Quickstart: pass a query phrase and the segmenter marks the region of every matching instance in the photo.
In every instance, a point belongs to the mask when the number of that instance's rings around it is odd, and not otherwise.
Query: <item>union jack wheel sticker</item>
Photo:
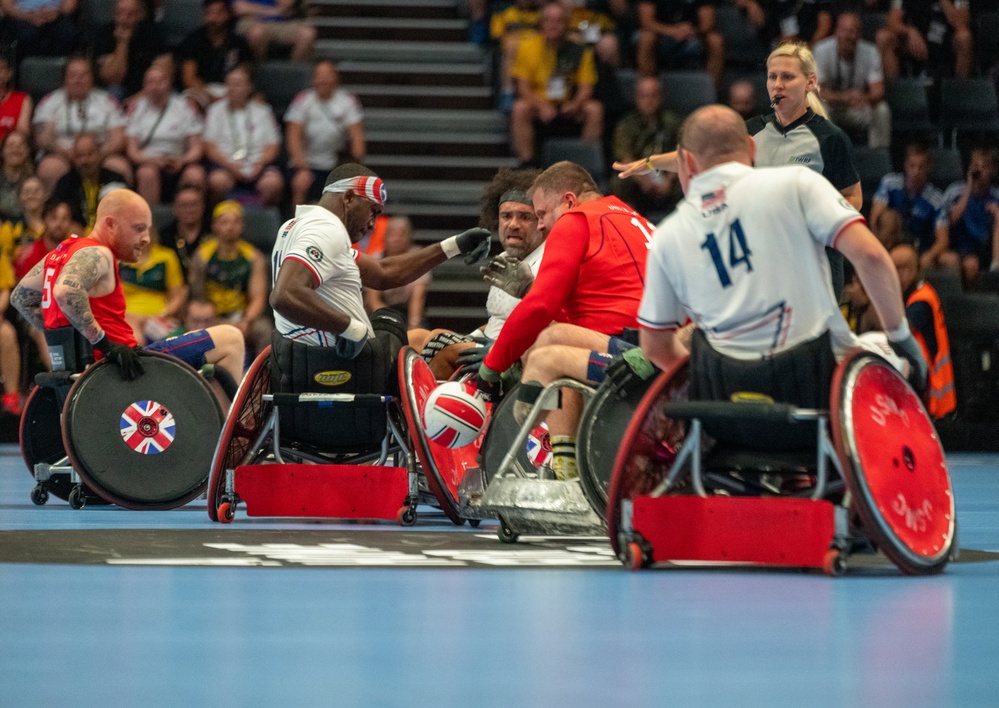
[[[174,442],[176,425],[174,417],[166,407],[155,401],[141,400],[133,403],[125,409],[120,418],[120,432],[123,440],[132,450],[141,454],[157,454],[167,449]]]

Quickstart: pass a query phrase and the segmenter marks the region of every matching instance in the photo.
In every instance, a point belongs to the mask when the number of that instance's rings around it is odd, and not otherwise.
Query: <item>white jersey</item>
[[[82,101],[71,101],[67,95],[65,89],[60,88],[43,97],[36,108],[32,121],[34,125],[50,124],[54,126],[58,143],[61,149],[70,150],[76,136],[82,133],[93,133],[101,145],[105,142],[111,129],[124,127],[125,119],[117,103],[107,92],[97,89],[92,89]]]
[[[681,327],[689,316],[717,351],[739,359],[755,359],[788,349],[829,331],[834,352],[839,357],[860,342],[845,322],[832,291],[825,246],[833,246],[842,229],[862,218],[824,177],[802,166],[755,168],[733,162],[714,167],[692,179],[683,202],[656,230],[647,266],[645,291],[638,318],[643,327],[662,330]]]
[[[491,286],[488,293],[486,307],[489,318],[483,332],[486,337],[495,340],[507,319],[521,300],[510,295],[497,287]],[[536,249],[526,256],[524,260],[530,267],[532,273],[536,278],[541,263],[544,250],[544,241]]]
[[[369,338],[375,335],[363,305],[361,277],[356,261],[359,254],[353,249],[347,232],[342,222],[324,207],[304,205],[296,208],[295,217],[281,226],[272,254],[272,269],[274,282],[283,263],[288,259],[299,261],[311,270],[318,284],[316,291],[320,298],[342,314],[366,324]],[[311,345],[329,347],[335,346],[337,337],[334,333],[297,325],[275,311],[275,326],[284,337]]]
[[[322,100],[312,88],[298,94],[287,110],[284,117],[285,122],[294,122],[302,125],[305,147],[306,159],[311,169],[329,171],[336,166],[338,153],[345,147],[349,127],[363,121],[363,112],[360,104],[354,95],[342,89],[337,89],[329,100]]]
[[[243,109],[230,110],[228,100],[223,99],[212,104],[207,111],[204,136],[205,140],[214,143],[219,150],[235,161],[250,164],[260,161],[267,146],[281,143],[281,138],[272,110],[269,105],[256,101],[249,101]]]
[[[139,98],[133,105],[126,118],[126,136],[136,138],[140,151],[146,155],[156,157],[182,157],[187,151],[187,139],[192,136],[200,136],[204,130],[204,124],[202,120],[183,97],[173,93],[168,99],[166,106],[162,109],[152,105],[146,97]]]

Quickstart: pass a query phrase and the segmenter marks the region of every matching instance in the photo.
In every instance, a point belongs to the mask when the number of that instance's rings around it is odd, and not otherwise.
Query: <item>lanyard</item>
[[[837,54],[836,61],[836,77],[834,85],[836,91],[842,91],[853,88],[853,82],[855,75],[857,62],[855,57],[853,62],[849,64],[850,68],[850,72],[845,85],[842,84],[841,67],[844,62]]]
[[[73,135],[86,132],[88,116],[89,93],[86,98],[77,104],[77,112],[81,126],[77,132],[72,129],[72,119],[71,102],[68,96],[66,98],[65,108],[66,118],[66,134]]]
[[[149,145],[165,114],[170,104],[170,99],[168,98],[167,103],[160,111],[154,123],[146,136],[139,145],[140,150],[144,149]]]
[[[233,147],[232,158],[238,162],[248,157],[251,137],[253,132],[253,125],[250,119],[249,112],[249,105],[243,109],[244,115],[244,129],[242,146],[237,148],[237,129],[235,124],[234,111],[227,106],[227,112],[228,124]]]

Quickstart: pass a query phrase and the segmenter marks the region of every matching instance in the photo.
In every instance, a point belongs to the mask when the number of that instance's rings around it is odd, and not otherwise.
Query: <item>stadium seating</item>
[[[711,76],[705,72],[699,71],[676,70],[663,72],[660,77],[663,86],[666,106],[677,112],[681,117],[685,117],[698,108],[717,101],[717,93]]]

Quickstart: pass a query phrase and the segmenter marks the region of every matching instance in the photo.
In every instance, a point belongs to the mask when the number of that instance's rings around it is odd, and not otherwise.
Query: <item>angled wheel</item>
[[[171,356],[144,351],[141,355],[145,373],[134,381],[122,381],[117,366],[103,361],[91,366],[75,381],[67,397],[63,415],[63,440],[69,460],[83,482],[101,498],[129,509],[171,509],[185,504],[205,491],[211,459],[223,422],[222,412],[214,394],[201,376],[190,366]]]
[[[643,396],[630,420],[618,447],[609,486],[606,518],[611,544],[617,556],[622,558],[624,540],[620,539],[621,503],[637,496],[648,494],[665,479],[675,458],[687,435],[686,422],[666,417],[662,412],[664,404],[670,401],[687,399],[689,390],[689,377],[688,364],[685,359],[671,370],[662,372]]]
[[[258,356],[251,365],[240,384],[224,424],[212,459],[208,487],[208,515],[212,521],[224,521],[218,516],[222,504],[230,500],[224,499],[226,471],[233,469],[244,462],[246,457],[256,451],[250,449],[270,415],[272,405],[263,401],[263,395],[270,391],[270,349],[269,345]]]
[[[507,453],[520,431],[520,426],[516,421],[513,414],[519,384],[512,388],[494,409],[483,441],[480,461],[487,485],[498,472]],[[523,449],[517,451],[515,463],[525,474],[536,475],[538,468],[551,457],[551,447],[547,425],[543,423],[533,429]]]
[[[492,406],[487,406],[487,421],[483,432],[475,442],[461,448],[447,448],[427,438],[422,419],[422,413],[427,400],[438,384],[428,365],[415,350],[407,346],[402,349],[399,358],[399,388],[402,393],[404,414],[410,437],[422,468],[429,488],[447,517],[458,526],[465,520],[459,514],[460,505],[459,488],[467,470],[478,466],[477,458],[489,423],[489,410]]]
[[[929,416],[918,397],[905,380],[888,362],[872,353],[854,349],[840,364],[834,376],[831,400],[831,424],[834,442],[856,510],[866,531],[878,547],[906,574],[931,574],[941,572],[950,558],[957,530],[953,493],[943,451]]]
[[[629,392],[624,398],[620,398],[611,386],[606,382],[597,389],[583,411],[578,429],[576,446],[581,488],[592,507],[601,518],[606,518],[608,491],[618,448],[632,417],[648,387],[637,387]]]

